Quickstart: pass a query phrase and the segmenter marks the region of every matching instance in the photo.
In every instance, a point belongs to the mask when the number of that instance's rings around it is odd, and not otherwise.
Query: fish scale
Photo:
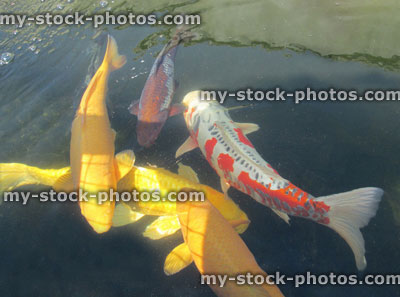
[[[309,219],[335,230],[348,243],[354,254],[357,267],[360,271],[365,269],[367,263],[365,257],[365,244],[360,229],[368,224],[369,220],[376,214],[383,193],[382,189],[371,187],[361,188],[342,193],[315,198],[289,181],[280,176],[277,171],[260,156],[245,134],[258,130],[258,126],[253,124],[242,124],[233,122],[225,109],[214,100],[203,100],[202,91],[194,91],[187,94],[183,99],[183,103],[187,108],[184,113],[185,120],[190,136],[178,150],[175,157],[177,157],[195,148],[199,147],[206,159],[221,178],[221,186],[226,190],[226,185],[232,186],[250,196],[259,203],[269,207],[278,215],[288,223],[290,215]]]
[[[285,179],[280,176],[258,153],[250,142],[244,135],[243,131],[236,127],[230,117],[222,106],[215,104],[210,108],[211,103],[207,102],[203,102],[189,117],[189,126],[198,130],[193,130],[193,134],[197,135],[197,141],[202,152],[207,155],[205,143],[214,138],[218,141],[214,147],[209,161],[220,176],[223,176],[226,182],[230,185],[250,195],[257,201],[276,210],[285,212],[292,215],[296,215],[308,218],[325,224],[330,222],[325,212],[320,211],[317,216],[313,216],[315,213],[313,207],[328,207],[322,203],[318,205],[314,204],[307,208],[308,204],[306,204],[312,196],[295,186]],[[231,158],[233,171],[230,172],[224,168],[224,160],[220,161],[222,157]],[[257,185],[257,189],[244,181],[249,180]],[[297,199],[296,195],[291,194],[294,188],[294,193],[298,192],[297,197],[301,194],[303,199]],[[244,172],[248,175],[248,179],[240,179]]]
[[[188,38],[195,36],[186,32],[189,28],[179,27],[170,41],[166,44],[158,55],[151,69],[139,99],[132,102],[129,108],[130,112],[138,117],[138,122],[136,128],[137,139],[139,144],[145,147],[149,147],[154,144],[164,125],[168,117],[181,113],[184,110],[178,105],[171,105],[176,87],[176,83],[174,77],[174,63],[179,43]],[[188,34],[183,34],[184,32]]]

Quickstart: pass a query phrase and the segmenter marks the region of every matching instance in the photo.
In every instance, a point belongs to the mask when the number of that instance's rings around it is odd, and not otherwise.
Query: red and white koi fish
[[[137,139],[140,145],[146,147],[153,145],[157,138],[168,117],[176,115],[183,112],[184,108],[178,104],[171,107],[171,104],[176,87],[176,82],[174,79],[174,63],[177,47],[183,39],[192,38],[194,35],[187,32],[185,27],[179,27],[173,37],[164,47],[157,57],[152,67],[139,100],[132,102],[129,108],[130,113],[138,116],[138,122],[136,127]]]
[[[214,101],[203,101],[201,97],[201,91],[194,91],[185,96],[183,103],[187,108],[184,115],[190,136],[177,152],[176,157],[195,148],[199,147],[205,157],[221,178],[221,185],[226,191],[230,185],[249,195],[258,202],[269,207],[288,223],[290,215],[306,218],[334,229],[348,243],[354,254],[357,268],[362,271],[366,266],[364,239],[360,231],[376,213],[383,191],[375,187],[362,188],[343,193],[315,198],[279,175],[258,153],[245,134],[258,130],[258,126],[254,124],[233,123],[226,109]]]

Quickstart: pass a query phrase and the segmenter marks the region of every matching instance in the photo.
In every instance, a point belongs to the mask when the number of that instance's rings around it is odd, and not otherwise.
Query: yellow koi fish
[[[210,187],[199,183],[196,173],[189,167],[179,163],[178,175],[163,169],[151,167],[134,167],[118,184],[118,191],[121,192],[131,191],[135,189],[140,192],[150,192],[156,188],[159,192],[161,198],[165,198],[171,192],[179,192],[189,187],[194,192],[203,192],[207,202],[212,204],[226,221],[234,227],[238,233],[243,233],[247,228],[250,222],[247,216],[227,195],[217,191]],[[161,216],[152,223],[148,225],[143,235],[154,240],[159,239],[172,234],[181,229],[181,225],[178,219],[177,202],[166,200],[161,202],[143,201],[124,203],[119,203],[116,208],[113,220],[113,226],[120,226],[135,222],[145,215]],[[168,275],[172,275],[180,271],[192,263],[193,259],[186,243],[182,243],[175,248],[167,257],[164,266],[164,272]]]
[[[107,48],[103,62],[90,82],[82,98],[74,120],[72,124],[70,150],[70,159],[73,189],[85,191],[91,196],[97,196],[98,192],[103,191],[108,193],[111,189],[115,190],[119,179],[122,175],[117,165],[114,157],[115,149],[114,145],[115,135],[115,131],[111,129],[105,101],[106,98],[108,78],[111,72],[120,68],[126,63],[126,57],[119,55],[117,45],[114,39],[108,35],[108,41]],[[115,206],[115,202],[109,201],[99,204],[96,198],[91,198],[87,201],[79,201],[82,214],[97,233],[103,233],[110,229]]]
[[[12,191],[17,188],[24,186],[35,185],[39,185],[51,187],[58,192],[69,192],[73,191],[73,186],[70,166],[58,169],[43,169],[19,163],[0,163],[0,195],[6,192]],[[119,171],[123,173],[124,176],[131,170],[134,163],[135,157],[132,151],[127,150],[117,154],[115,157],[116,163],[117,161]]]
[[[220,274],[235,275],[239,273],[250,272],[254,274],[266,274],[257,264],[254,257],[236,232],[244,232],[248,226],[249,221],[245,213],[232,201],[221,193],[207,186],[196,182],[197,176],[189,167],[180,165],[179,173],[185,175],[188,179],[163,169],[148,167],[133,167],[118,184],[118,188],[126,190],[158,188],[161,194],[173,191],[183,191],[185,186],[192,186],[191,191],[204,191],[208,200],[201,202],[187,202],[183,203],[163,202],[143,202],[124,204],[118,204],[113,221],[115,225],[130,223],[145,215],[163,215],[148,226],[145,234],[151,238],[156,239],[173,233],[180,228],[185,242],[179,245],[167,256],[164,267],[165,274],[175,274],[194,261],[201,274]],[[52,187],[58,191],[63,191],[72,186],[70,168],[52,169],[42,169],[18,163],[0,164],[0,191],[10,191],[20,186],[27,185],[40,184]],[[224,287],[210,286],[219,297],[230,296],[261,296],[284,297],[276,286],[265,285],[261,286],[240,286],[228,281]],[[131,150],[117,154],[115,158],[122,171],[128,170],[134,161]],[[141,212],[133,212],[132,207]]]
[[[226,195],[206,185],[200,184],[196,174],[190,167],[179,164],[179,174],[175,174],[161,168],[149,167],[133,167],[126,176],[119,181],[118,186],[118,192],[129,192],[135,189],[139,192],[150,192],[155,190],[159,191],[161,199],[167,197],[168,193],[173,192],[179,192],[185,188],[190,188],[197,192],[203,192],[205,197],[219,210],[226,219],[234,224],[239,222],[242,224],[237,224],[237,232],[242,233],[247,229],[249,222],[247,215]],[[161,216],[146,228],[144,235],[152,239],[158,239],[175,232],[180,229],[177,216],[176,207],[176,202],[167,200],[159,202],[155,201],[143,201],[124,203],[118,203],[113,220],[113,226],[122,226],[136,221],[145,215]]]
[[[247,229],[249,222],[247,215],[228,197],[208,186],[199,183],[196,174],[189,166],[179,165],[179,175],[160,168],[148,167],[137,167],[133,166],[135,159],[133,151],[124,151],[117,154],[115,158],[119,171],[125,175],[118,183],[118,192],[137,190],[143,192],[158,189],[161,197],[165,197],[169,193],[173,191],[179,192],[181,189],[189,187],[204,194],[223,215],[229,221],[236,225],[236,229],[240,234]],[[143,235],[155,240],[174,233],[180,229],[176,209],[176,203],[171,201],[155,202],[145,202],[119,203],[116,208],[113,220],[113,226],[121,226],[135,222],[145,215],[161,216],[147,227]],[[4,164],[0,165],[0,193],[4,191],[10,191],[20,186],[39,184],[51,187],[57,191],[68,192],[72,190],[72,181],[70,167],[59,169],[42,169],[22,164],[14,163]]]
[[[157,189],[160,193],[160,197],[166,197],[169,192],[178,192],[190,187],[194,191],[203,192],[208,201],[220,212],[223,218],[233,226],[238,233],[243,233],[247,228],[250,222],[246,214],[227,196],[208,186],[199,183],[196,173],[190,167],[180,164],[178,169],[179,175],[160,168],[150,167],[132,167],[134,160],[134,155],[132,151],[124,151],[115,156],[118,166],[123,172],[129,172],[118,183],[118,192],[137,190],[141,192]],[[146,202],[140,201],[139,202],[119,203],[116,208],[113,219],[113,226],[121,226],[135,222],[145,215],[160,216],[155,221],[148,225],[143,235],[154,240],[170,235],[182,228],[178,218],[177,203],[170,201],[154,202],[150,201]],[[72,185],[70,167],[59,169],[41,169],[22,164],[11,164],[0,164],[1,190],[12,191],[15,187],[23,185],[40,184],[52,187],[57,191],[67,191],[71,189]],[[167,256],[163,271],[168,275],[175,274],[192,263],[193,259],[186,243],[181,243]]]
[[[65,175],[70,172],[70,167],[67,167],[59,169],[42,169],[18,163],[0,163],[0,193],[11,191],[16,188],[27,185],[38,185],[53,186],[60,177]]]
[[[228,222],[212,204],[207,201],[202,202],[178,202],[177,207],[178,215],[183,237],[187,246],[185,254],[193,258],[196,266],[202,275],[221,275],[236,276],[239,274],[245,274],[249,272],[254,275],[267,275],[258,265],[253,255],[239,236]],[[285,297],[276,285],[238,285],[232,281],[228,281],[221,288],[219,284],[209,285],[216,295],[220,297],[259,297],[263,296],[268,297]],[[175,254],[170,257],[174,258]]]

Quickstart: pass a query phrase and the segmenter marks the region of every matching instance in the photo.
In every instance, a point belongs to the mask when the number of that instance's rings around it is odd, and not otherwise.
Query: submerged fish
[[[249,220],[246,214],[227,196],[206,185],[200,184],[196,175],[191,168],[180,164],[179,169],[179,175],[160,168],[148,167],[133,167],[135,159],[133,151],[124,151],[117,154],[115,158],[119,170],[124,172],[124,177],[118,182],[117,191],[122,192],[129,192],[135,189],[140,192],[158,190],[161,197],[166,197],[169,192],[178,192],[185,188],[189,187],[199,192],[203,192],[205,197],[217,208],[228,221],[235,225],[237,232],[242,233],[246,230],[249,224]],[[154,239],[158,239],[174,233],[181,228],[177,220],[176,203],[168,200],[160,202],[144,201],[124,203],[118,203],[112,222],[114,226],[121,226],[135,222],[145,215],[161,216],[147,227],[144,236]],[[70,166],[59,169],[42,169],[19,163],[0,163],[0,192],[9,191],[24,185],[43,185],[51,187],[56,191],[69,192],[73,189]]]
[[[123,171],[130,171],[118,183],[118,192],[129,192],[135,189],[140,192],[158,190],[161,197],[167,197],[167,193],[180,191],[189,187],[194,191],[203,192],[206,198],[221,214],[223,218],[233,226],[238,233],[243,233],[247,228],[250,222],[246,214],[227,196],[205,185],[199,183],[197,176],[191,168],[180,164],[179,169],[179,175],[160,168],[148,167],[132,167],[134,159],[133,151],[125,151],[116,155],[118,166]],[[169,200],[160,202],[144,201],[124,203],[118,203],[114,213],[113,226],[123,226],[137,221],[146,215],[159,216],[155,221],[148,225],[143,235],[154,240],[173,234],[181,228],[178,218],[177,203]],[[57,191],[71,192],[72,186],[71,172],[69,167],[58,169],[42,169],[17,163],[0,164],[0,191],[10,191],[20,186],[38,184],[52,187]],[[185,268],[193,262],[186,243],[181,243],[167,257],[164,267],[165,273],[169,275],[174,274]]]
[[[177,204],[178,215],[183,237],[187,247],[182,247],[179,254],[170,254],[170,259],[167,258],[167,262],[174,260],[178,262],[181,260],[189,257],[193,259],[197,268],[202,275],[226,275],[229,277],[235,277],[240,274],[250,273],[253,275],[267,275],[258,265],[253,255],[240,237],[232,227],[209,201],[202,202],[186,202]],[[217,296],[222,297],[283,297],[283,295],[276,285],[239,285],[232,281],[227,281],[224,286],[216,284],[210,286]]]
[[[5,192],[12,191],[19,187],[33,185],[39,185],[51,187],[57,192],[66,192],[68,193],[74,191],[74,188],[72,180],[71,169],[70,167],[65,167],[58,169],[44,169],[20,163],[0,163],[0,196]],[[115,157],[116,163],[119,171],[123,177],[131,170],[134,163],[134,155],[132,151],[128,150],[118,153]]]
[[[109,192],[111,188],[115,190],[121,174],[114,158],[114,149],[115,131],[111,127],[107,111],[105,99],[106,99],[107,87],[108,78],[111,72],[120,68],[126,63],[126,57],[118,55],[118,48],[114,39],[109,35],[106,53],[103,62],[92,79],[82,98],[72,125],[71,135],[70,154],[71,171],[72,175],[73,189],[80,189],[88,193],[92,197],[87,201],[79,201],[82,214],[87,220],[94,230],[99,233],[106,232],[111,226],[111,222],[114,210],[115,202],[109,201],[99,204],[97,200],[97,194],[101,191]]]
[[[168,193],[173,192],[179,192],[187,188],[197,192],[203,192],[206,198],[205,202],[212,204],[228,224],[232,225],[238,233],[243,233],[247,228],[250,222],[246,214],[227,196],[215,190],[210,187],[199,183],[197,176],[191,168],[180,164],[179,169],[179,175],[170,172],[164,169],[149,167],[135,167],[118,183],[118,192],[132,191],[133,187],[140,192],[147,192],[155,190],[159,191],[161,197],[166,198]],[[121,226],[135,222],[144,215],[161,216],[149,225],[148,225],[143,235],[152,239],[159,239],[172,234],[182,228],[178,219],[177,202],[167,201],[160,202],[144,201],[125,203],[119,203],[116,207],[113,222],[113,226]],[[192,263],[193,259],[186,243],[182,243],[172,250],[166,259],[164,266],[164,272],[168,275],[172,275],[180,271]]]
[[[315,198],[279,175],[258,153],[245,134],[258,130],[258,125],[238,123],[233,122],[226,109],[214,101],[201,101],[201,91],[194,91],[186,95],[183,102],[187,107],[184,115],[190,136],[177,152],[176,157],[199,146],[206,159],[221,178],[221,185],[225,192],[230,185],[249,195],[258,202],[269,207],[288,223],[290,215],[306,218],[331,228],[340,234],[349,245],[354,253],[357,268],[362,271],[366,266],[364,239],[360,231],[376,213],[383,191],[377,187],[362,188],[343,193]]]
[[[193,202],[177,203],[168,201],[162,202],[149,202],[119,203],[116,208],[113,220],[114,226],[121,226],[136,221],[145,215],[162,215],[147,227],[144,235],[152,239],[162,238],[181,229],[185,242],[179,245],[170,252],[165,261],[164,268],[165,273],[170,275],[178,272],[189,265],[194,261],[201,274],[221,274],[233,276],[249,272],[253,274],[267,275],[257,264],[254,257],[238,234],[245,231],[249,223],[247,216],[235,203],[223,194],[205,185],[199,184],[196,175],[189,167],[180,165],[178,175],[159,168],[147,167],[133,167],[126,176],[119,181],[118,187],[119,191],[130,191],[134,188],[143,191],[158,188],[162,198],[167,193],[173,191],[184,191],[191,187],[190,191],[204,191],[207,200],[200,202]],[[71,181],[71,172],[69,167],[58,169],[41,169],[23,164],[11,163],[9,164],[0,164],[0,173],[2,177],[1,190],[11,191],[19,185],[43,184],[54,188],[58,191],[66,191],[71,185],[64,181]],[[233,282],[227,282],[225,286],[221,288],[217,285],[211,287],[218,296],[262,296],[283,297],[278,287],[271,285],[254,286],[242,285],[237,285]],[[120,168],[130,168],[132,152],[121,152],[115,156]]]
[[[18,163],[0,163],[0,194],[7,191],[11,191],[19,187],[27,185],[38,185],[53,186],[59,178],[67,174],[70,174],[70,167],[66,167],[58,169],[42,169],[24,164]],[[72,183],[71,186],[72,189]]]
[[[118,192],[129,192],[135,189],[139,192],[149,192],[158,191],[162,201],[141,201],[125,203],[118,203],[113,220],[113,226],[122,226],[134,222],[144,215],[161,216],[147,227],[144,235],[153,239],[158,239],[175,232],[180,228],[177,217],[176,207],[177,203],[166,199],[168,194],[172,192],[179,192],[185,188],[190,188],[197,192],[203,192],[206,199],[212,203],[224,217],[228,221],[236,225],[236,229],[239,233],[243,233],[247,229],[249,222],[247,215],[226,195],[217,191],[210,187],[199,183],[197,176],[189,166],[180,165],[179,175],[173,173],[161,168],[149,167],[133,167],[126,176],[119,181],[118,186]],[[169,223],[174,228],[169,227]]]
[[[158,136],[168,117],[181,113],[183,110],[182,106],[178,105],[171,106],[171,104],[176,86],[174,78],[174,63],[177,47],[183,39],[191,38],[195,35],[188,33],[184,27],[179,27],[172,38],[164,47],[157,57],[152,67],[142,92],[139,100],[133,102],[129,108],[130,113],[136,115],[138,118],[136,129],[137,139],[139,144],[144,147],[149,147],[154,144]]]

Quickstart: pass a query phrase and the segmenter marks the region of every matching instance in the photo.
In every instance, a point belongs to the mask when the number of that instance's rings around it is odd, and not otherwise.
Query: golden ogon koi
[[[162,216],[147,228],[144,235],[153,239],[163,238],[161,225],[167,226],[166,221],[168,216],[172,225],[177,226],[173,232],[181,228],[177,222],[176,202],[166,199],[168,194],[172,192],[179,192],[185,188],[190,188],[194,191],[204,193],[204,197],[212,203],[222,214],[229,222],[245,222],[242,224],[238,224],[237,230],[240,234],[247,229],[249,220],[246,214],[226,195],[206,185],[200,184],[196,174],[190,167],[179,164],[179,174],[175,174],[165,169],[153,167],[133,167],[126,176],[119,181],[118,186],[118,192],[129,192],[134,189],[140,192],[151,192],[155,190],[159,191],[161,197],[160,201],[144,201],[130,202],[126,204],[120,202],[117,206],[113,221],[113,226],[119,226],[131,223],[137,220],[137,213],[143,215]],[[128,218],[126,210],[128,206],[130,215]]]
[[[250,273],[253,275],[262,275],[266,277],[267,275],[258,265],[253,255],[240,237],[228,222],[212,204],[207,201],[202,202],[178,202],[177,207],[178,215],[183,237],[187,247],[184,254],[190,256],[194,261],[197,268],[202,275],[225,275],[235,277],[239,274]],[[223,287],[218,284],[209,285],[215,294],[220,297],[259,297],[263,296],[268,297],[282,297],[284,296],[276,285],[269,285],[265,284],[261,285],[239,285],[232,281],[227,281]],[[172,254],[171,258],[177,257]]]
[[[134,160],[134,154],[130,151],[125,151],[116,155],[117,166],[124,171],[133,168],[118,183],[118,191],[130,191],[134,189],[141,191],[158,188],[160,192],[160,197],[166,197],[167,192],[176,191],[185,191],[189,186],[194,191],[203,191],[208,200],[200,202],[175,203],[170,201],[156,202],[119,203],[114,214],[113,225],[118,226],[125,225],[138,220],[145,215],[157,215],[161,216],[147,227],[144,235],[152,239],[158,239],[171,234],[181,229],[185,242],[179,245],[167,256],[164,266],[164,270],[167,275],[175,274],[190,264],[194,261],[201,274],[213,273],[233,275],[239,273],[248,272],[266,275],[257,264],[254,257],[236,232],[241,233],[245,231],[249,223],[248,217],[230,198],[206,185],[199,184],[197,176],[190,167],[179,164],[179,176],[164,169],[151,167],[132,167]],[[52,169],[42,169],[18,163],[0,164],[0,173],[1,177],[0,191],[10,191],[19,186],[25,185],[40,184],[52,187],[57,191],[69,191],[72,185],[70,168]],[[227,283],[226,287],[211,286],[215,293],[219,296],[264,296],[283,297],[277,286],[238,286],[232,283]]]
[[[70,150],[70,159],[73,189],[80,189],[86,192],[91,196],[96,198],[90,198],[89,201],[83,201],[79,202],[82,214],[97,233],[102,233],[110,230],[115,204],[113,201],[107,201],[102,203],[98,203],[97,194],[101,191],[108,192],[112,189],[116,189],[117,182],[124,173],[119,170],[114,158],[115,150],[114,144],[115,136],[115,131],[111,129],[105,100],[106,98],[108,78],[111,72],[120,68],[126,63],[126,57],[118,54],[118,47],[113,37],[108,36],[108,41],[107,48],[103,62],[90,82],[82,98],[74,120],[72,124]]]
[[[249,222],[247,215],[227,196],[206,185],[200,184],[196,174],[190,167],[179,164],[179,175],[161,168],[149,167],[139,167],[133,166],[135,159],[133,151],[124,151],[117,154],[115,158],[119,171],[128,172],[118,183],[118,192],[137,190],[141,192],[159,189],[161,197],[166,197],[169,192],[178,192],[185,188],[191,188],[199,192],[203,192],[205,197],[217,208],[228,221],[235,225],[237,232],[242,233],[247,229]],[[113,220],[113,226],[121,226],[135,222],[145,215],[161,216],[147,227],[144,236],[154,239],[158,239],[176,232],[180,227],[177,217],[176,203],[172,201],[152,202],[139,201],[130,203],[118,203]],[[68,192],[72,190],[71,172],[69,167],[58,169],[42,169],[18,163],[10,163],[8,164],[0,164],[0,192],[13,190],[18,186],[39,184],[48,186],[59,192]]]

